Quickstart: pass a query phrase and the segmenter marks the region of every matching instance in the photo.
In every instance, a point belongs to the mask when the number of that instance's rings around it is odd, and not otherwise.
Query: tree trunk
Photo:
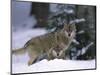
[[[30,14],[31,16],[34,15],[37,21],[37,25],[36,23],[35,27],[45,27],[47,25],[47,21],[49,13],[49,4],[47,3],[39,3],[33,2],[31,6],[31,10]]]

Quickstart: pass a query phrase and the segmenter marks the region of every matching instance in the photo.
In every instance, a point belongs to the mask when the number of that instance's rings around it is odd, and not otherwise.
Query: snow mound
[[[41,61],[30,66],[27,65],[27,63],[20,63],[12,64],[12,72],[15,73],[23,73],[38,72],[53,71],[57,71],[68,70],[72,70],[87,69],[94,69],[95,67],[95,60],[83,61],[68,60],[56,59],[48,61],[48,60],[45,59]]]

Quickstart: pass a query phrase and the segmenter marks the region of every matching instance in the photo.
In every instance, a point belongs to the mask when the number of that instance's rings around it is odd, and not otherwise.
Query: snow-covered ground
[[[67,60],[57,59],[51,60],[49,61],[45,59],[30,66],[27,65],[27,63],[29,59],[28,55],[26,52],[25,54],[16,56],[14,55],[12,55],[12,73],[22,73],[37,72],[52,71],[67,70],[83,69],[91,69],[95,68],[95,60],[83,61]],[[30,3],[19,2],[15,2],[15,4],[13,1],[12,6],[13,4],[12,19],[12,49],[19,48],[23,47],[23,46],[27,41],[33,37],[39,36],[44,34],[48,32],[44,29],[31,29],[32,26],[36,23],[34,18],[27,16],[29,15]],[[55,6],[51,5],[53,6],[52,8],[51,10],[54,10],[54,7],[57,5],[53,5]]]
[[[27,63],[20,63],[12,64],[12,72],[15,73],[23,73],[38,72],[53,71],[57,71],[68,70],[72,70],[87,69],[91,69],[95,68],[95,61],[94,60],[88,61],[79,61],[65,60],[60,59],[58,60],[59,59],[55,59],[50,61],[44,60],[43,60],[37,63],[32,65],[33,66],[28,66]]]
[[[14,54],[12,57],[12,72],[15,73],[22,73],[37,72],[52,71],[67,70],[83,69],[91,69],[95,68],[95,60],[83,61],[68,60],[56,59],[49,61],[45,59],[30,66],[27,65],[27,63],[29,59],[28,55],[26,52],[25,54],[16,56]],[[15,48],[19,48],[22,47],[25,43],[27,41],[33,37],[39,36],[45,34],[46,32],[46,30],[42,29],[36,29],[30,30],[32,29],[29,29],[21,31],[13,32],[12,41],[13,46],[11,47]]]

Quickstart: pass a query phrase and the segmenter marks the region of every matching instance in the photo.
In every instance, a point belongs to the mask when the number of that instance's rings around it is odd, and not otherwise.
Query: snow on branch
[[[70,24],[75,23],[85,22],[86,20],[83,18],[79,19],[77,19],[70,21]]]
[[[79,56],[85,54],[86,52],[89,48],[91,46],[95,43],[92,42],[90,43],[85,47],[83,47],[80,51],[79,49],[76,55],[76,56],[73,57],[73,59],[76,59],[78,55]]]
[[[85,54],[89,47],[93,45],[94,43],[92,41],[91,43],[87,45],[87,46],[82,48],[81,55]]]
[[[77,32],[77,34],[82,34],[86,32],[83,30],[79,30],[81,31]]]
[[[73,39],[72,42],[78,45],[80,43],[75,39]]]

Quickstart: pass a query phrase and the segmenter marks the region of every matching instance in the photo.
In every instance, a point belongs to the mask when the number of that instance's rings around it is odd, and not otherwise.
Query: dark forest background
[[[50,4],[48,3],[39,3],[33,2],[31,5],[30,17],[34,15],[37,21],[36,25],[32,27],[35,28],[47,28],[48,30],[52,30],[54,28],[60,28],[63,24],[63,23],[65,19],[68,24],[69,22],[74,20],[76,25],[77,33],[80,31],[84,31],[82,32],[84,33],[76,34],[76,38],[75,39],[79,42],[78,46],[77,44],[72,44],[70,48],[69,47],[69,52],[66,52],[66,54],[71,58],[69,59],[80,60],[84,60],[95,59],[96,57],[96,6],[80,5],[63,4],[59,4],[57,5],[58,11],[54,12],[51,12],[50,9]],[[93,44],[88,47],[88,46],[90,43],[94,43]],[[84,53],[82,53],[82,49],[84,49],[85,47]]]

